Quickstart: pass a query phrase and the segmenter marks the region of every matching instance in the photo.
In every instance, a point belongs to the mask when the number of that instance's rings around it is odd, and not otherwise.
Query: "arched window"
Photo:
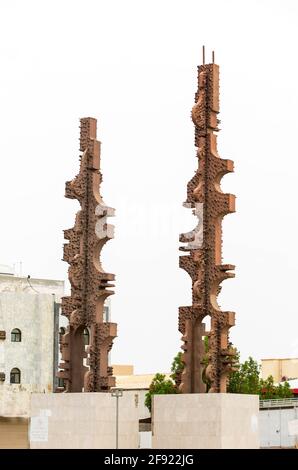
[[[85,346],[90,344],[90,337],[88,328],[85,328],[83,334],[84,344]]]
[[[10,373],[10,383],[13,384],[20,384],[21,382],[21,373],[19,369],[17,368],[13,368]]]
[[[11,342],[21,342],[21,331],[18,329],[16,328],[11,331]]]

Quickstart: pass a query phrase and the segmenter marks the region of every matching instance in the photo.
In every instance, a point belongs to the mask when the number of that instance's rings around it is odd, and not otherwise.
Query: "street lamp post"
[[[112,397],[116,397],[116,449],[118,449],[119,430],[119,397],[122,397],[123,395],[123,390],[121,389],[114,389],[113,391],[112,389],[111,395]]]

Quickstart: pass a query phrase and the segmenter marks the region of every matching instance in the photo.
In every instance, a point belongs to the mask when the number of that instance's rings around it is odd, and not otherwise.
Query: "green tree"
[[[151,413],[152,399],[152,395],[157,394],[173,394],[177,393],[177,389],[174,383],[171,379],[166,379],[166,378],[165,374],[163,374],[157,373],[154,377],[150,385],[149,390],[146,394],[145,397],[145,405],[149,410]]]
[[[182,360],[182,352],[178,352],[176,356],[174,358],[171,367],[171,374],[170,376],[176,384],[177,388],[178,387],[181,381],[181,375],[183,371],[184,368],[184,364]]]
[[[204,344],[205,353],[207,354],[209,350],[209,336],[205,335],[203,340]]]
[[[268,399],[277,398],[276,395],[277,387],[274,386],[274,380],[272,375],[271,375],[266,379],[260,379],[259,388],[259,394],[261,399]]]
[[[251,394],[255,394],[259,395],[261,399],[270,399],[289,398],[293,396],[289,383],[285,382],[274,386],[274,380],[271,375],[266,379],[260,379],[260,367],[256,361],[251,356],[244,363],[240,363],[240,353],[236,350],[235,362],[234,364],[235,370],[230,373],[227,391],[228,393]],[[152,395],[157,394],[174,394],[179,393],[178,386],[180,382],[182,373],[184,366],[182,359],[182,352],[178,352],[173,360],[171,368],[171,379],[166,379],[165,374],[156,373],[145,396],[145,405],[151,413],[152,399]],[[206,384],[208,393],[210,385],[206,377],[206,369],[208,362],[209,338],[204,336],[205,354],[203,361],[204,367],[202,376],[203,380]]]
[[[274,384],[274,380],[271,374],[267,379],[260,379],[260,393],[259,391],[260,398],[264,400],[269,399],[274,399],[289,398],[293,396],[293,394],[290,388],[290,386],[288,382],[281,383],[276,386]]]
[[[289,383],[285,382],[278,385],[274,385],[274,380],[272,376],[270,376],[266,379],[260,378],[260,367],[257,362],[250,356],[248,360],[241,364],[239,362],[239,352],[238,354],[238,368],[230,374],[228,388],[228,393],[258,394],[262,400],[270,399],[289,398],[293,396]]]
[[[228,387],[227,391],[230,393],[255,394],[259,394],[260,371],[260,367],[257,362],[251,357],[248,358],[248,360],[241,364],[239,364],[239,352],[237,352],[236,360],[236,364],[237,370],[230,373]]]
[[[293,393],[290,387],[290,385],[286,380],[283,384],[279,384],[278,387],[278,396],[281,398],[289,398],[293,397]]]

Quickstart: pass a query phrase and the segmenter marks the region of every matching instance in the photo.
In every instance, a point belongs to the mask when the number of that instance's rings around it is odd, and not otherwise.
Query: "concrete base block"
[[[218,393],[220,394],[188,394],[166,395],[153,395],[152,427],[152,448],[161,449],[239,449],[254,449],[259,448],[259,431],[258,427],[259,399],[258,395],[228,394]]]
[[[116,447],[116,398],[109,393],[56,393],[54,394],[32,394],[31,398],[30,427],[30,448],[35,449],[88,449],[102,448],[107,449],[112,449]],[[138,403],[133,392],[126,391],[119,399],[118,442],[118,448],[129,449],[139,448],[139,416]]]

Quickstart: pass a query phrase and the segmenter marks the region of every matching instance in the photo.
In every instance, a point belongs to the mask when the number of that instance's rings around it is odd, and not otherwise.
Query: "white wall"
[[[22,417],[24,418],[29,417],[30,403],[30,391],[26,390],[25,392],[20,386],[16,385],[12,387],[8,386],[0,386],[0,417]],[[39,391],[37,386],[31,388],[36,392]],[[29,387],[26,388],[29,389]]]
[[[284,408],[280,409],[260,410],[259,418],[260,434],[260,447],[266,448],[281,447],[294,447],[298,442],[298,435],[290,435],[289,423],[292,421],[297,420],[297,429],[298,427],[298,408]]]
[[[96,448],[113,449],[116,445],[116,398],[111,396],[111,393],[58,393],[54,394],[31,394],[30,448],[52,449],[56,448]],[[119,448],[133,449],[139,447],[138,416],[138,405],[133,392],[126,392],[119,400]]]
[[[0,389],[5,385],[10,383],[10,370],[17,367],[21,372],[21,381],[22,389],[26,389],[26,385],[38,385],[46,392],[52,391],[53,373],[53,362],[54,348],[53,344],[54,324],[54,296],[50,294],[30,294],[19,292],[0,292],[0,329],[6,331],[6,340],[0,340],[0,371],[5,373],[5,382],[0,382]],[[21,342],[11,342],[11,332],[15,327],[21,330],[22,338]]]
[[[156,449],[178,449],[182,448],[189,449],[214,449],[218,448],[227,449],[245,448],[250,449],[259,448],[259,432],[258,427],[259,397],[255,395],[246,395],[221,393],[207,394],[191,393],[191,394],[154,395],[152,413],[152,447]]]
[[[4,275],[0,274],[0,292],[23,292],[29,294],[54,294],[56,302],[61,302],[61,298],[64,294],[64,281],[59,280],[39,279],[30,278],[28,281],[26,277],[21,277],[8,275]]]

